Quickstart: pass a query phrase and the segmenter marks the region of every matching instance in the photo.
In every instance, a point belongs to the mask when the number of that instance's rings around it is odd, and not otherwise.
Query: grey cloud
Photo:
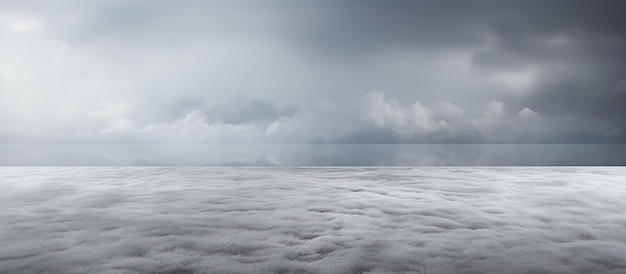
[[[605,143],[625,143],[626,91],[626,43],[624,36],[623,1],[592,1],[315,1],[311,2],[269,1],[180,1],[176,2],[130,1],[51,2],[29,1],[2,4],[1,19],[4,40],[0,42],[1,65],[0,138],[3,142],[112,143],[214,142],[273,143]],[[378,90],[386,96],[381,110],[368,103],[367,93]],[[490,102],[502,103],[501,113],[485,114]],[[105,109],[101,106],[129,106],[126,111]],[[32,24],[30,31],[24,31],[24,22]]]
[[[626,66],[621,60],[626,59],[626,41],[622,35],[626,21],[617,11],[626,8],[623,2],[617,1],[577,1],[569,2],[565,5],[557,1],[548,1],[545,6],[532,2],[519,5],[520,12],[509,18],[490,24],[494,41],[488,49],[475,52],[472,65],[482,69],[499,70],[516,70],[531,69],[540,74],[527,94],[521,98],[512,98],[507,100],[519,107],[528,106],[549,118],[561,119],[565,116],[581,120],[581,125],[591,118],[600,127],[623,128],[624,106],[626,90],[619,88],[619,84],[626,76]],[[611,141],[624,142],[624,135]],[[603,142],[599,137],[595,141]]]
[[[273,102],[265,100],[253,100],[245,98],[239,98],[234,102],[230,102],[226,104],[229,108],[220,111],[216,113],[218,119],[222,119],[226,122],[235,123],[241,123],[253,121],[260,122],[272,122],[281,117],[291,117],[296,113],[297,107],[293,105],[285,107],[278,106]],[[209,108],[206,113],[211,116],[212,112]]]
[[[221,97],[217,103],[210,99],[198,96],[194,97],[189,96],[177,99],[173,102],[163,102],[159,110],[165,117],[163,118],[173,121],[190,112],[196,110],[203,110],[211,119],[220,120],[229,123],[237,124],[253,122],[262,124],[266,127],[272,122],[282,117],[293,117],[299,109],[296,105],[281,105],[277,102],[264,99],[254,99],[243,96],[238,96],[235,98]]]
[[[594,85],[584,85],[565,82],[568,80],[563,80],[557,83],[551,83],[541,87],[547,90],[544,92],[539,92],[520,101],[550,116],[562,117],[565,116],[573,117],[583,124],[587,121],[591,120],[595,123],[597,127],[614,128],[622,128],[626,125],[621,117],[626,117],[626,108],[624,108],[624,102],[626,102],[626,89],[620,86],[623,80],[607,82],[600,82]],[[626,141],[625,136],[622,136],[620,142]]]

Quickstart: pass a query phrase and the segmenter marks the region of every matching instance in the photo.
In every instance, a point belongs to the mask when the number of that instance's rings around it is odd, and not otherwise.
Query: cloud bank
[[[0,168],[0,185],[1,225],[0,272],[39,273],[203,273],[210,272],[235,273],[500,273],[513,271],[517,273],[622,273],[626,270],[623,210],[625,206],[624,168],[579,168],[319,168],[277,169],[255,168]]]

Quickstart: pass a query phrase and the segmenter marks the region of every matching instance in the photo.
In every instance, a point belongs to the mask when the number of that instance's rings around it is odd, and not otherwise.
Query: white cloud
[[[509,115],[503,102],[491,101],[485,107],[481,117],[474,118],[465,116],[463,109],[448,102],[440,102],[436,104],[436,112],[416,101],[411,108],[401,104],[396,100],[385,98],[385,94],[380,92],[371,92],[366,95],[369,108],[365,118],[377,127],[394,131],[400,138],[409,138],[417,136],[427,136],[436,132],[452,138],[456,134],[478,132],[487,140],[498,141],[511,141],[520,136],[530,136],[535,137],[540,129],[539,127],[544,121],[538,113],[526,107],[521,110],[515,115]],[[443,118],[441,121],[436,118]]]
[[[109,122],[113,122],[129,117],[134,107],[126,102],[113,103],[115,102],[100,102],[100,109],[93,111],[89,112],[89,116],[98,119],[103,120]]]
[[[432,111],[428,108],[424,106],[419,102],[415,102],[410,108],[402,105],[395,99],[385,100],[385,95],[381,92],[371,92],[367,94],[367,98],[370,109],[365,117],[378,127],[391,129],[403,136],[408,136],[414,134],[424,134],[446,127],[446,121],[434,121],[432,118]]]
[[[578,273],[592,271],[599,273],[622,273],[626,266],[626,236],[623,232],[626,187],[623,183],[626,174],[623,168],[301,168],[294,169],[226,168],[0,168],[1,232],[0,273],[126,273],[130,272],[159,273],[500,273],[514,270],[519,273]]]
[[[541,131],[545,129],[543,123],[545,122],[542,118],[540,114],[527,107],[525,107],[514,115],[510,115],[506,112],[504,103],[500,102],[489,102],[485,108],[482,117],[470,120],[471,124],[488,139],[496,141],[515,141],[517,137],[518,139],[531,138],[527,140],[534,140],[540,136]]]
[[[487,131],[495,127],[503,122],[507,118],[505,113],[503,111],[503,106],[504,106],[502,102],[489,102],[486,107],[481,118],[472,120],[473,124],[480,130]]]
[[[274,134],[278,134],[285,133],[286,128],[288,127],[287,122],[285,118],[281,117],[282,118],[278,119],[272,123],[266,128],[265,133],[272,135]]]
[[[0,10],[0,32],[4,30],[8,32],[34,32],[42,30],[44,26],[43,20],[36,14],[32,12],[27,12],[15,10],[9,8]]]
[[[219,120],[212,121],[202,110],[193,110],[174,122],[170,123],[165,122],[155,123],[151,123],[143,127],[135,127],[134,122],[128,119],[119,120],[115,124],[100,133],[131,133],[145,140],[165,142],[205,142],[224,143],[251,142],[263,140],[264,132],[255,125],[250,123],[236,124],[226,123]]]
[[[518,112],[518,116],[520,119],[527,120],[538,118],[539,118],[539,114],[529,108],[525,107],[520,111]]]
[[[120,134],[132,132],[137,130],[134,122],[126,118],[125,118],[115,122],[107,128],[100,131],[99,132],[99,133],[106,134]]]

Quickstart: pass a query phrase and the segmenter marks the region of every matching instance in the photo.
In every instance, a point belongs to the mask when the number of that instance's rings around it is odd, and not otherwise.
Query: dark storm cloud
[[[303,143],[378,144],[393,143],[456,144],[525,143],[529,144],[626,143],[626,25],[624,1],[369,1],[189,1],[169,2],[129,1],[38,1],[2,2],[0,11],[3,39],[0,43],[0,138],[1,142],[112,143]]]
[[[591,119],[603,127],[624,128],[623,118],[626,114],[626,89],[623,84],[626,76],[626,38],[623,34],[626,30],[626,20],[619,11],[626,8],[624,1],[573,1],[566,3],[560,3],[556,1],[530,2],[514,7],[520,11],[511,17],[490,23],[490,29],[495,41],[491,49],[476,52],[473,57],[473,63],[477,68],[497,70],[514,70],[526,67],[534,67],[540,71],[541,75],[530,93],[517,100],[511,99],[511,103],[530,107],[548,117],[562,118],[566,116],[576,119],[580,119],[582,124]],[[621,143],[625,140],[622,134]]]
[[[395,1],[389,2],[359,1],[358,5],[344,2],[314,30],[308,44],[321,45],[325,51],[339,50],[344,53],[364,51],[370,55],[373,51],[394,48],[413,48],[431,50],[439,50],[449,48],[473,48],[472,64],[476,70],[506,71],[517,71],[531,68],[538,72],[536,84],[529,88],[528,94],[505,99],[509,103],[520,108],[528,107],[550,118],[561,118],[565,116],[573,119],[592,120],[604,127],[610,128],[607,132],[625,127],[623,120],[626,115],[626,38],[626,18],[621,11],[626,10],[626,3],[622,1],[442,1],[438,2],[414,1]],[[563,135],[562,142],[580,142],[579,138]],[[625,142],[626,135],[621,135],[613,141]],[[595,136],[589,141],[602,142],[602,136]]]

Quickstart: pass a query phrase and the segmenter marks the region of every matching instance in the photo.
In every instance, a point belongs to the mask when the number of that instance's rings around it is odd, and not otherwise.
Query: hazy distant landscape
[[[0,273],[626,273],[626,218],[626,169],[622,167],[386,168],[208,168],[188,167],[104,168],[2,167],[0,171]]]

